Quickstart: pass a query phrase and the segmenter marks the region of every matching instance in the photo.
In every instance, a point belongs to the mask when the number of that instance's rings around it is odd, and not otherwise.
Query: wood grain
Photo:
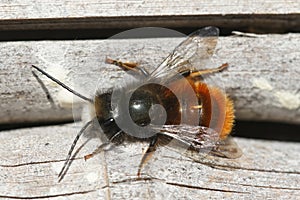
[[[1,103],[0,124],[10,124],[44,122],[58,122],[69,121],[80,116],[82,103],[78,99],[74,99],[74,107],[72,107],[73,98],[70,93],[59,87],[36,71],[37,78],[31,73],[31,63],[39,66],[60,80],[87,96],[92,97],[96,90],[104,91],[117,85],[124,81],[123,77],[125,73],[117,67],[103,63],[107,56],[125,61],[134,61],[151,71],[181,42],[182,38],[157,38],[152,39],[102,40],[19,42],[5,42],[0,44],[1,48],[0,79],[0,97]],[[255,38],[247,37],[220,37],[213,61],[213,66],[218,66],[226,62],[231,66],[225,71],[215,76],[215,83],[224,88],[234,101],[236,109],[237,119],[275,121],[294,123],[300,123],[300,92],[299,88],[300,76],[300,51],[300,36],[296,34],[288,34],[286,35],[264,35]]]
[[[89,142],[83,147],[77,155],[64,179],[59,184],[57,176],[62,166],[69,147],[82,124],[78,123],[65,125],[23,129],[1,132],[0,137],[3,144],[0,149],[0,182],[1,188],[0,197],[8,199],[26,198],[35,199],[43,198],[54,199],[66,198],[71,199],[153,199],[160,199],[164,198],[179,199],[197,198],[206,199],[218,199],[222,198],[229,199],[294,199],[300,195],[300,167],[299,155],[300,147],[298,143],[269,141],[238,138],[234,138],[245,154],[239,159],[230,160],[220,158],[213,160],[216,166],[212,167],[194,161],[164,147],[159,148],[142,172],[141,179],[136,178],[137,166],[141,158],[141,154],[147,144],[142,142],[126,143],[99,155],[85,162],[82,157],[88,153],[92,152],[96,146],[100,144],[99,139],[89,137],[81,139],[78,147],[90,138]]]
[[[198,27],[212,25],[230,28],[235,28],[252,30],[256,29],[281,32],[290,31],[299,31],[300,18],[299,11],[300,3],[297,1],[286,0],[272,1],[254,0],[233,2],[231,1],[224,1],[220,2],[207,0],[197,1],[190,0],[183,2],[178,0],[174,1],[169,0],[167,1],[162,0],[148,1],[137,0],[131,1],[110,1],[112,0],[99,1],[91,0],[87,1],[75,0],[55,2],[45,1],[38,3],[32,0],[22,1],[18,0],[0,2],[0,30],[18,30],[81,29],[94,28],[103,29],[143,27],[148,26],[177,27]]]

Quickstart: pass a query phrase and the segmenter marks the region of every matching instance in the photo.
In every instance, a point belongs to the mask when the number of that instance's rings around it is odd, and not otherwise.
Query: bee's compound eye
[[[113,118],[109,118],[109,119],[104,121],[103,124],[104,126],[108,126],[113,123],[114,123],[114,119]]]

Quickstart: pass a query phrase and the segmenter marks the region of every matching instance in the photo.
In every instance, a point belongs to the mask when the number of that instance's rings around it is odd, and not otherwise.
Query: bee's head
[[[120,131],[120,129],[117,125],[115,121],[111,106],[111,100],[112,92],[108,92],[104,93],[98,93],[96,94],[94,102],[97,119],[102,129],[104,134],[108,137],[108,139],[112,138],[116,133]]]

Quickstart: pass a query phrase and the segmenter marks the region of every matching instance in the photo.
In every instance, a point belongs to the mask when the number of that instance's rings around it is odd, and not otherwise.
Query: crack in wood
[[[197,189],[204,190],[215,191],[222,192],[235,193],[250,194],[249,192],[243,192],[231,190],[217,189],[213,188],[209,188],[197,186],[184,184],[180,183],[170,182],[166,182],[166,184],[175,186],[188,188],[191,189]]]
[[[111,193],[110,188],[111,188],[109,179],[108,170],[106,159],[106,152],[104,151],[102,151],[100,155],[101,155],[101,158],[103,162],[102,168],[103,166],[103,173],[104,171],[103,175],[105,180],[106,186],[105,185],[103,189],[107,188],[105,189],[107,189],[106,195],[106,199],[109,200],[111,199]]]
[[[66,160],[64,159],[60,159],[62,160],[57,160],[41,161],[31,162],[25,163],[13,164],[11,165],[1,164],[0,167],[10,168],[19,167],[30,165],[46,164],[51,163],[62,162]],[[76,160],[83,159],[83,157],[79,158],[74,158],[71,160]]]
[[[245,186],[255,187],[260,188],[275,189],[284,190],[300,190],[300,188],[295,188],[283,187],[269,186],[258,185],[244,184],[239,183],[238,185]],[[238,184],[233,184],[236,185]]]
[[[227,168],[230,169],[240,170],[253,171],[261,172],[276,173],[290,174],[294,174],[299,175],[300,173],[300,171],[287,171],[271,169],[263,169],[253,168],[237,166],[224,165],[215,163],[206,162],[198,160],[195,160],[191,158],[193,160],[187,159],[181,159],[179,160],[190,162],[195,162],[218,169],[223,170]],[[169,158],[173,159],[178,160],[177,158],[170,156],[161,156],[165,158]]]
[[[0,195],[0,198],[13,199],[41,199],[57,197],[72,196],[72,195],[85,194],[92,192],[94,192],[97,190],[86,190],[88,191],[75,192],[59,194],[50,195],[40,196],[31,196],[33,197],[25,196],[14,196],[4,195]]]
[[[290,174],[294,174],[299,175],[300,173],[300,172],[294,171],[285,171],[270,169],[262,169],[252,168],[242,167],[226,165],[214,164],[213,165],[209,163],[207,163],[197,162],[200,163],[211,166],[212,168],[217,167],[215,168],[222,170],[222,168],[226,168],[231,169],[239,170],[254,171],[260,172],[277,173]],[[221,168],[217,168],[219,167],[221,167]]]
[[[130,182],[128,183],[137,182],[145,181],[143,182],[156,180],[161,181],[165,181],[165,180],[153,177],[139,177],[137,178],[131,178],[125,179],[118,181],[114,181],[111,183],[115,184],[126,183]]]

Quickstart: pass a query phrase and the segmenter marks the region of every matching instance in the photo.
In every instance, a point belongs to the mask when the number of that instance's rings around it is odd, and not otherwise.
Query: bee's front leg
[[[84,156],[85,161],[86,160],[89,159],[94,156],[100,153],[107,148],[114,144],[122,143],[123,140],[120,141],[120,139],[123,139],[123,131],[120,131],[118,132],[111,137],[109,141],[104,143],[99,146],[90,154]]]
[[[157,145],[158,136],[157,135],[153,136],[153,137],[150,142],[147,150],[143,155],[141,162],[140,162],[137,174],[138,177],[140,177],[141,171],[145,164],[149,161],[156,149]]]

